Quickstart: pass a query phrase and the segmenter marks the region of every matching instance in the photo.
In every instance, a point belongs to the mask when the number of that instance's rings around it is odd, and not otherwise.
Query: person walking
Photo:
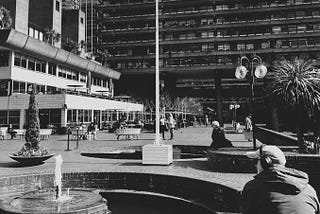
[[[294,169],[285,167],[286,161],[285,155],[277,146],[269,145],[262,145],[257,151],[247,152],[247,156],[255,161],[257,171],[257,175],[245,185],[242,193],[241,206],[241,213],[246,214],[319,214],[319,201],[316,192],[309,183],[308,175],[304,172]]]
[[[173,139],[173,134],[175,126],[175,121],[173,117],[172,113],[169,113],[168,123],[168,127],[170,132],[170,140]]]
[[[209,120],[208,115],[205,115],[205,122],[206,128],[209,124]]]
[[[160,132],[162,136],[162,139],[165,140],[165,135],[166,123],[164,115],[161,115],[160,118]]]
[[[253,135],[253,129],[252,118],[251,120],[252,116],[251,114],[249,115],[245,118],[245,139],[249,140],[247,141],[252,141]]]
[[[251,114],[249,115],[245,118],[245,130],[251,132],[253,129],[252,122],[252,118],[251,120],[252,116]]]

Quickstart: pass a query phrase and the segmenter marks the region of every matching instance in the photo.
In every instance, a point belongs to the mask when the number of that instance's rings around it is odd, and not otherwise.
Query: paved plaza
[[[225,173],[212,171],[209,167],[207,158],[183,159],[175,159],[171,165],[167,166],[142,165],[142,160],[122,159],[110,159],[96,158],[81,156],[81,153],[98,153],[109,152],[120,148],[132,146],[138,146],[153,143],[154,139],[154,133],[146,132],[141,134],[140,140],[117,140],[115,134],[104,131],[99,131],[97,135],[97,139],[92,141],[84,140],[79,141],[78,149],[75,148],[77,141],[70,136],[70,143],[69,147],[72,151],[65,151],[67,148],[67,135],[52,135],[49,140],[45,140],[41,141],[41,146],[44,146],[50,153],[61,154],[63,159],[62,172],[124,172],[151,173],[186,177],[198,179],[221,184],[235,189],[240,191],[248,180],[252,179],[253,174],[247,173]],[[23,166],[8,157],[9,154],[18,151],[24,144],[24,140],[14,139],[0,140],[0,176],[17,175],[31,173],[53,173],[55,168],[55,159],[51,158],[41,165],[31,166]],[[200,126],[183,128],[175,131],[175,135],[173,140],[167,140],[163,141],[164,144],[181,145],[186,145],[209,146],[211,142],[211,136],[212,127]],[[231,140],[234,146],[246,146],[250,147],[252,143],[245,140],[243,134],[237,134],[227,133],[227,138]],[[165,132],[168,139],[169,133]]]

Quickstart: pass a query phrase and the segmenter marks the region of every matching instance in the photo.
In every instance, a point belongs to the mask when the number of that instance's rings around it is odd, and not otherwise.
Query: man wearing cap
[[[308,184],[309,180],[308,175],[304,172],[294,169],[285,167],[286,161],[285,155],[278,147],[270,145],[261,146],[257,151],[247,153],[247,156],[255,161],[258,174],[254,176],[254,180],[249,181],[245,186],[242,193],[241,210],[243,214],[310,214],[319,213],[319,202],[315,191],[312,186]]]

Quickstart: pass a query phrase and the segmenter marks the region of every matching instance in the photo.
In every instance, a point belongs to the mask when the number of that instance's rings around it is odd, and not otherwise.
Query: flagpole
[[[155,0],[156,6],[155,10],[156,12],[155,20],[156,28],[156,33],[155,37],[156,49],[155,47],[156,52],[155,67],[156,67],[155,78],[155,88],[156,110],[156,116],[155,131],[156,129],[155,136],[155,142],[153,142],[157,145],[160,144],[160,126],[159,119],[160,121],[159,108],[159,87],[160,83],[159,78],[159,4],[159,0]]]

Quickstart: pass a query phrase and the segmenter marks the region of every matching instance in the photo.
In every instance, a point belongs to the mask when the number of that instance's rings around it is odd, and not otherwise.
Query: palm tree
[[[298,143],[300,152],[306,152],[306,146],[304,142],[304,134],[303,123],[306,119],[305,115],[310,118],[314,118],[316,114],[320,109],[320,74],[319,70],[315,68],[313,62],[297,59],[291,62],[286,60],[274,62],[273,71],[268,74],[266,78],[268,86],[268,95],[273,99],[281,106],[286,107],[288,111],[292,114],[295,121]]]
[[[12,19],[10,13],[10,11],[4,7],[2,5],[0,8],[0,29],[6,29],[11,28],[12,23]]]

